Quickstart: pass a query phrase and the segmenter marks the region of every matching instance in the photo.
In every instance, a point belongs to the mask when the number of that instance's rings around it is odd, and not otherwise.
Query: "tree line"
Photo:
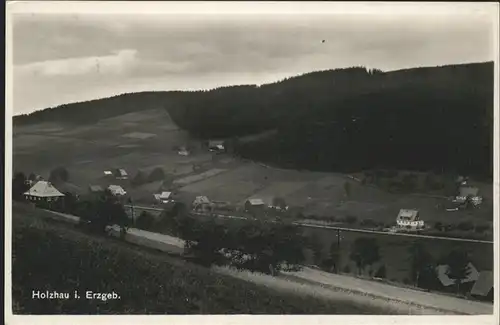
[[[390,72],[374,71],[361,67],[331,70],[309,73],[262,86],[250,85],[223,87],[211,90],[178,92],[146,92],[116,96],[111,98],[61,106],[14,118],[15,125],[47,121],[77,124],[92,123],[100,119],[139,110],[160,107],[165,108],[175,123],[199,138],[221,137],[233,140],[239,136],[277,129],[277,133],[272,137],[248,143],[233,143],[235,153],[244,157],[291,168],[336,171],[382,168],[453,171],[492,177],[493,119],[493,62],[427,68],[418,68]]]

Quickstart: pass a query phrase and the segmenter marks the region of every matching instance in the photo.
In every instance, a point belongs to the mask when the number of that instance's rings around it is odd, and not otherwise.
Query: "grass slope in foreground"
[[[307,296],[289,295],[232,278],[219,275],[209,270],[157,252],[138,248],[112,239],[97,237],[82,233],[72,227],[40,218],[36,212],[13,212],[13,275],[12,279],[13,309],[14,314],[382,314],[387,311],[368,306],[345,303],[334,303]],[[32,300],[32,290],[68,292],[73,296],[76,289],[82,299],[52,300]],[[122,299],[104,301],[84,299],[86,290],[97,292],[116,292]]]

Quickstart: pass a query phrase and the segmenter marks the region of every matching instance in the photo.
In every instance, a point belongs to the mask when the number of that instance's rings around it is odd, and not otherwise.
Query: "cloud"
[[[136,58],[137,50],[125,49],[116,52],[114,55],[77,58],[72,58],[29,63],[16,67],[17,71],[20,75],[28,75],[40,77],[47,76],[47,77],[62,76],[74,76],[90,74],[90,73],[106,75],[112,74],[115,75],[126,74],[128,70],[133,68],[137,60]]]

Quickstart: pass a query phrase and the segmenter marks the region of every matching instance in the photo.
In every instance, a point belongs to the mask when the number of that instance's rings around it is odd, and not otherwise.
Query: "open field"
[[[356,302],[346,294],[326,299],[302,292],[283,291],[255,284],[188,263],[161,253],[136,247],[114,240],[85,234],[69,226],[44,220],[36,215],[39,211],[26,212],[13,209],[13,305],[15,314],[115,314],[119,313],[134,314],[391,314],[398,313],[387,303],[384,308],[371,304]],[[31,298],[33,287],[42,292],[48,291],[69,292],[72,297],[76,289],[83,298],[86,291],[117,293],[120,299],[106,301],[83,299],[36,300]]]
[[[336,217],[355,216],[359,220],[368,219],[387,224],[393,224],[400,208],[418,209],[423,220],[432,227],[437,222],[456,224],[466,220],[476,224],[492,223],[493,210],[492,185],[475,182],[482,192],[486,200],[480,209],[446,212],[442,206],[447,200],[440,198],[405,194],[389,193],[377,187],[364,185],[341,174],[279,169],[271,168],[261,164],[225,155],[213,155],[202,149],[200,143],[193,139],[185,132],[176,127],[164,110],[158,109],[127,114],[103,120],[93,125],[73,127],[49,123],[16,127],[14,131],[14,171],[34,172],[48,178],[50,170],[58,166],[67,167],[70,177],[68,188],[87,189],[89,184],[100,184],[106,186],[112,184],[122,185],[137,201],[149,201],[160,186],[160,182],[150,183],[133,189],[128,180],[103,179],[103,170],[114,168],[125,168],[132,178],[139,169],[148,172],[160,166],[181,185],[177,190],[180,197],[189,200],[198,195],[204,195],[214,200],[240,204],[250,197],[268,199],[274,196],[282,196],[289,206],[303,207],[305,215]],[[385,255],[392,260],[387,262],[388,276],[403,280],[407,277],[407,267],[403,259],[406,255],[406,241],[400,238],[381,239]],[[474,256],[484,268],[491,268],[492,255],[479,244],[466,247],[474,251]],[[334,232],[316,230],[326,250],[335,238]],[[179,156],[173,148],[187,143],[193,144],[192,156]],[[123,134],[147,134],[157,135],[146,139],[123,138]],[[438,248],[430,247],[438,254],[449,251],[448,243]],[[353,240],[350,233],[344,240],[346,244]],[[350,183],[349,194],[345,193],[345,183]]]

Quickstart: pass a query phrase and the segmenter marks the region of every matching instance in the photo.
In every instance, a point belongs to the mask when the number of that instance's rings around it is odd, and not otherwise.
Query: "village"
[[[41,176],[33,174],[25,180],[29,189],[23,193],[25,200],[39,206],[41,202],[46,202],[42,206],[50,209],[51,204],[66,200],[68,195],[77,200],[82,200],[96,198],[106,192],[118,199],[123,205],[134,226],[143,215],[149,215],[157,220],[163,216],[163,212],[172,208],[178,202],[187,207],[191,215],[204,218],[264,220],[271,222],[286,220],[305,227],[316,227],[329,233],[327,242],[344,240],[346,236],[362,232],[375,235],[384,234],[396,234],[434,238],[463,239],[466,246],[468,240],[473,243],[482,241],[477,239],[478,231],[464,221],[456,226],[461,232],[458,236],[452,231],[448,234],[450,224],[435,222],[415,208],[399,207],[398,212],[390,218],[383,218],[379,222],[375,218],[359,219],[349,214],[344,217],[326,217],[308,215],[303,206],[294,205],[293,200],[287,199],[286,195],[278,196],[268,190],[259,192],[267,195],[258,196],[258,193],[239,201],[224,201],[220,195],[215,200],[204,193],[189,193],[182,189],[224,173],[224,171],[211,169],[172,180],[169,187],[164,186],[166,182],[157,180],[165,177],[158,169],[151,171],[159,177],[149,177],[157,187],[157,192],[141,194],[133,184],[138,177],[131,177],[125,168],[115,168],[102,171],[102,177],[87,185],[86,191],[73,192],[61,178],[68,172],[57,167],[54,173],[46,179]],[[461,211],[473,211],[481,208],[484,201],[478,188],[471,185],[466,177],[456,177],[456,195],[447,199],[438,205],[441,214],[452,215]],[[479,270],[471,261],[468,266],[467,277],[462,280],[462,285],[473,296],[486,299],[492,295],[492,270],[481,261]],[[453,292],[455,282],[447,276],[447,264],[438,264],[435,271],[440,282],[441,290]],[[223,141],[209,141],[206,150],[216,158],[229,159]],[[341,201],[348,201],[352,185],[352,177],[346,177],[346,181],[342,186]],[[192,153],[185,147],[178,147],[177,156],[188,157]],[[381,276],[379,271],[375,276]]]

